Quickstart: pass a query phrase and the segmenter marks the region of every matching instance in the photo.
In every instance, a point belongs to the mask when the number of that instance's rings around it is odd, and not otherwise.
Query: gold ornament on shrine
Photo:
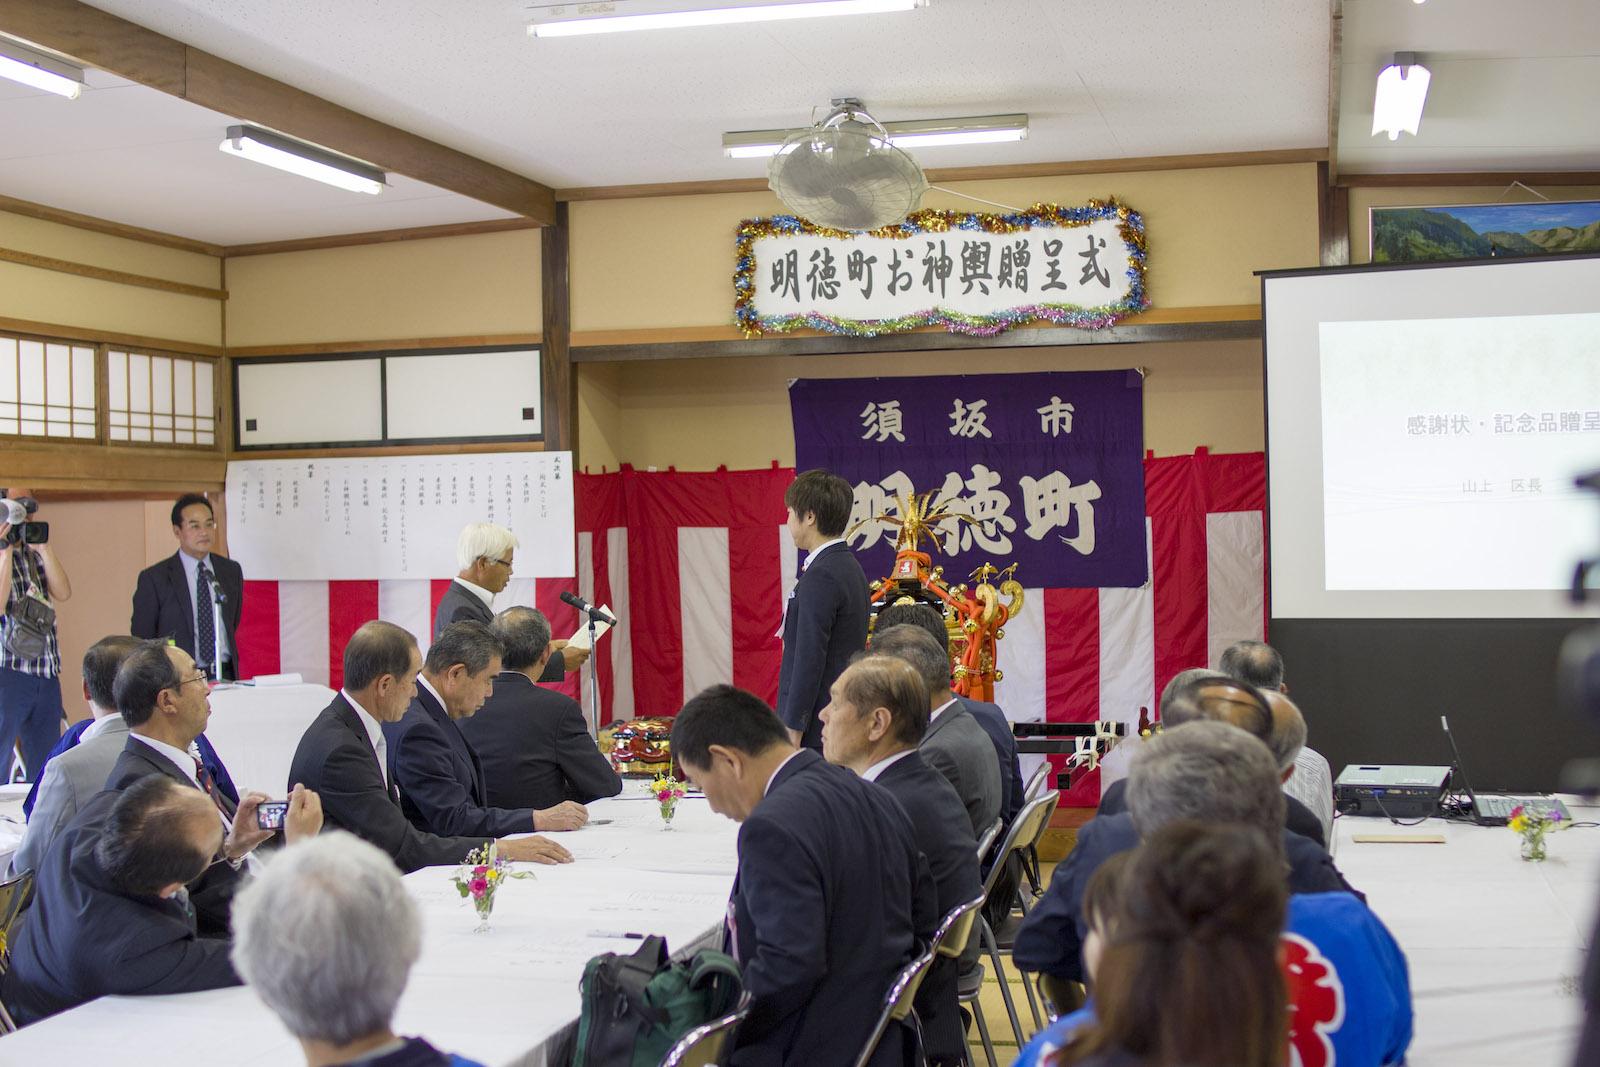
[[[953,510],[954,499],[938,499],[935,490],[896,497],[897,513],[880,513],[856,523],[847,533],[847,537],[866,525],[880,522],[897,528],[896,555],[890,575],[871,584],[873,613],[885,606],[903,603],[924,603],[940,611],[948,633],[954,691],[975,700],[993,701],[994,684],[1004,678],[997,665],[997,643],[1004,635],[1004,624],[1022,610],[1024,589],[1015,579],[1016,563],[1000,570],[987,561],[968,576],[975,585],[970,590],[965,583],[953,586],[944,579],[942,566],[934,566],[931,555],[920,550],[925,538],[935,550],[939,544],[936,527],[948,522],[982,525],[972,515]]]

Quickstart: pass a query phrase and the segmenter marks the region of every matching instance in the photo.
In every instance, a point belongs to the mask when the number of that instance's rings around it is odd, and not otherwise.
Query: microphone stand
[[[215,682],[223,683],[223,658],[224,638],[222,617],[223,613],[221,609],[226,599],[220,588],[220,584],[214,576],[211,583],[214,639],[214,646],[211,666]]]
[[[597,737],[601,710],[598,682],[598,673],[592,661],[588,664],[590,672],[590,694],[591,704],[590,731],[592,736]],[[595,653],[597,640],[596,623],[593,611],[586,612],[591,661]]]

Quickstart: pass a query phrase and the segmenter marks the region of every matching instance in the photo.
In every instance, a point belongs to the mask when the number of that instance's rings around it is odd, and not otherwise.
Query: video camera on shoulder
[[[49,539],[49,523],[41,521],[29,521],[28,517],[38,510],[38,502],[30,497],[20,497],[13,500],[6,497],[5,490],[0,489],[0,521],[9,525],[3,544],[45,544]]]

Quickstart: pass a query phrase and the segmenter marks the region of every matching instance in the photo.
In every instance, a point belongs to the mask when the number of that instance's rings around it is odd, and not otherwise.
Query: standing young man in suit
[[[854,497],[848,481],[820,468],[800,474],[785,492],[788,529],[796,547],[808,554],[784,612],[777,712],[795,744],[821,752],[821,725],[818,714],[828,701],[829,689],[854,656],[866,646],[869,591],[864,573],[844,539]]]
[[[783,725],[756,695],[720,684],[691,699],[675,717],[671,747],[691,781],[703,790],[713,810],[739,822],[738,867],[728,909],[726,943],[740,963],[751,1000],[749,1016],[736,1032],[732,1065],[835,1065],[854,1063],[879,1017],[884,997],[897,973],[925,947],[938,922],[934,890],[905,812],[889,793],[789,742]],[[911,1027],[890,1023],[869,1063],[875,1067],[896,1067],[908,1061],[916,1040]]]
[[[303,733],[291,763],[289,784],[302,783],[320,794],[328,827],[350,831],[383,849],[405,874],[426,866],[459,864],[470,851],[487,844],[494,835],[441,836],[414,828],[403,813],[398,787],[390,776],[383,724],[400,720],[417,694],[416,678],[423,661],[414,636],[399,626],[376,619],[358,628],[343,652],[344,688]],[[567,849],[542,837],[499,839],[500,854],[509,860],[551,863],[572,861]]]
[[[172,527],[180,548],[174,555],[140,572],[133,598],[130,633],[136,637],[170,639],[192,657],[210,679],[235,681],[238,677],[235,636],[242,610],[242,568],[235,561],[211,552],[217,529],[212,507],[203,495],[191,493],[179,498],[171,510]],[[214,663],[220,646],[221,664]]]
[[[577,805],[621,793],[622,781],[590,733],[580,704],[568,696],[536,684],[552,651],[548,620],[537,609],[517,605],[498,613],[490,629],[503,645],[502,669],[481,709],[456,723],[481,760],[487,802],[494,806],[532,808],[536,815],[570,801]]]
[[[457,553],[458,573],[437,605],[431,637],[436,641],[446,626],[456,622],[471,621],[487,625],[494,619],[493,600],[506,587],[512,575],[518,539],[508,528],[492,523],[472,523],[463,528],[458,538]],[[556,645],[560,653],[551,655],[539,682],[563,682],[567,671],[577,669],[590,657],[590,650],[569,646],[562,640]]]
[[[983,890],[975,844],[961,799],[947,780],[923,760],[918,750],[929,720],[924,680],[910,664],[887,655],[871,655],[857,659],[833,685],[830,702],[822,713],[824,758],[880,785],[898,800],[910,818],[917,847],[927,858],[941,916],[978,897]],[[942,955],[935,960],[915,997],[915,1007],[922,1024],[929,1063],[935,1067],[955,1067],[965,1061],[965,1032],[957,1001],[960,961]],[[972,936],[964,956],[977,957],[977,937]]]

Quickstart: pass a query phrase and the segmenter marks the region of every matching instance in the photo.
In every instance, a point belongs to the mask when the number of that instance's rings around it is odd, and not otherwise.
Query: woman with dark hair
[[[1286,1059],[1288,1019],[1285,982],[1279,965],[1279,939],[1285,922],[1286,894],[1280,859],[1253,828],[1177,822],[1154,832],[1137,850],[1101,867],[1085,892],[1092,930],[1084,951],[1094,982],[1094,1006],[1058,1022],[1025,1049],[1018,1067],[1282,1067]]]

